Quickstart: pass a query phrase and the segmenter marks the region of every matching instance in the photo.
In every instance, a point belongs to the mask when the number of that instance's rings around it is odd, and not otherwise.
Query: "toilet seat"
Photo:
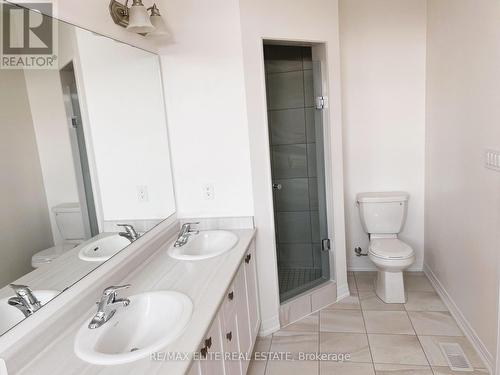
[[[376,239],[371,239],[369,246],[369,254],[375,257],[388,260],[393,259],[406,259],[410,258],[414,256],[414,250],[407,244],[400,240],[396,238],[380,238]]]
[[[65,243],[63,244],[54,246],[38,252],[33,255],[31,262],[33,268],[37,268],[44,264],[47,264],[51,262],[55,259],[60,256],[67,251],[72,249],[78,245],[74,243]]]

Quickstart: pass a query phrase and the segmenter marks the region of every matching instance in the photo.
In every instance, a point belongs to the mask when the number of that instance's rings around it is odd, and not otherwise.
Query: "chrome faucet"
[[[198,234],[200,232],[197,230],[192,230],[190,226],[199,224],[199,222],[195,222],[191,223],[186,223],[182,225],[180,232],[174,244],[174,247],[179,247],[184,246],[187,242],[190,236],[194,234]]]
[[[31,315],[43,306],[39,300],[38,300],[29,287],[24,285],[10,284],[10,286],[17,295],[8,299],[8,304],[19,309],[23,313],[26,318]]]
[[[116,225],[122,227],[126,230],[123,232],[119,232],[118,234],[123,237],[128,239],[131,243],[138,239],[140,236],[132,225],[128,224],[118,224]]]
[[[89,329],[95,329],[100,327],[112,318],[116,311],[116,308],[120,305],[124,307],[128,306],[130,304],[130,300],[126,298],[122,299],[117,299],[117,291],[128,288],[132,285],[128,284],[120,286],[111,286],[105,289],[103,293],[99,302],[97,302],[98,308],[96,313],[92,319],[88,326]]]

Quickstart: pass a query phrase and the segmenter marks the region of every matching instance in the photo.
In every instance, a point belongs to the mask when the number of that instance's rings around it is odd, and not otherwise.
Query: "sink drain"
[[[138,348],[133,348],[129,351],[132,352],[137,351],[140,349]]]

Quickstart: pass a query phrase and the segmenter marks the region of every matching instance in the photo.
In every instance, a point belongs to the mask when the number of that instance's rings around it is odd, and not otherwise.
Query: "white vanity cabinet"
[[[245,375],[248,369],[249,361],[257,335],[260,323],[258,300],[257,279],[255,261],[255,249],[253,241],[247,251],[230,286],[225,294],[224,300],[207,333],[200,344],[199,349],[201,355],[207,359],[194,360],[188,375]]]

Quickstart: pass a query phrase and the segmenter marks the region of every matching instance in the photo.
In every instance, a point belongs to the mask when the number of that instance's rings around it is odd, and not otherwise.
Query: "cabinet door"
[[[252,344],[255,341],[260,327],[260,315],[258,295],[257,276],[254,242],[253,241],[244,259],[245,271],[246,288],[248,303],[248,319],[250,323],[251,337]]]
[[[200,373],[200,363],[198,360],[194,360],[190,368],[187,373],[187,375],[204,375]]]
[[[223,349],[222,344],[220,317],[216,316],[209,330],[200,344],[200,353],[205,357],[199,360],[200,374],[203,375],[224,375],[224,363],[221,354]]]
[[[234,313],[230,316],[225,316],[223,320],[222,327],[222,336],[224,357],[224,361],[225,375],[242,375],[241,361],[237,358],[231,358],[227,355],[233,355],[237,356],[240,352],[236,313]]]
[[[245,263],[243,262],[240,266],[237,274],[235,278],[236,304],[236,312],[238,336],[240,350],[243,358],[241,363],[243,375],[245,374],[249,364],[249,361],[245,359],[250,357],[252,353],[253,341],[251,335],[251,329],[248,312],[248,302],[246,289],[245,272]]]

